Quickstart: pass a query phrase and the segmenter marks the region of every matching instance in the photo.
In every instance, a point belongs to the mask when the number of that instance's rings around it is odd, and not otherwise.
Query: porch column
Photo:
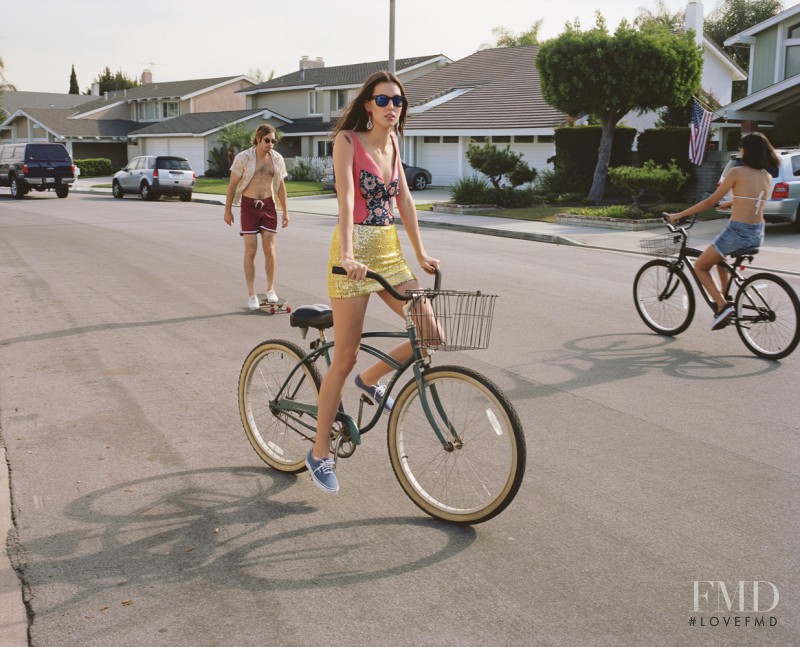
[[[756,121],[746,120],[748,121],[742,121],[741,126],[741,130],[743,135],[750,132],[754,132],[758,130],[758,122]]]

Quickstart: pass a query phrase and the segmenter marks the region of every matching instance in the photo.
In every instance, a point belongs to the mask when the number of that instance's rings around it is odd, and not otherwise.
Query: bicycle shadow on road
[[[478,536],[473,528],[448,525],[425,517],[388,517],[346,520],[299,527],[298,518],[318,510],[304,501],[278,501],[298,482],[298,477],[251,467],[213,468],[164,474],[120,483],[77,498],[64,508],[70,530],[11,546],[12,559],[33,592],[35,614],[50,615],[124,597],[134,599],[153,586],[201,587],[207,597],[214,590],[280,591],[337,587],[383,579],[427,568],[444,561],[468,548]],[[37,587],[48,587],[50,593],[42,598],[56,601],[60,592],[71,591],[55,603],[40,609],[35,603]],[[297,488],[298,498],[309,492]]]
[[[523,362],[510,366],[507,370],[518,377],[537,381],[539,388],[533,388],[534,395],[551,395],[553,390],[569,391],[611,382],[632,379],[657,370],[673,377],[691,380],[710,380],[741,379],[764,375],[780,368],[780,364],[748,355],[711,355],[700,350],[676,346],[677,340],[644,333],[617,333],[578,338],[565,343],[562,350],[536,352],[525,357]],[[508,397],[530,397],[532,389],[529,382],[521,383],[513,390],[505,389]],[[547,375],[569,375],[565,380],[545,383],[537,379],[537,373],[543,366]]]

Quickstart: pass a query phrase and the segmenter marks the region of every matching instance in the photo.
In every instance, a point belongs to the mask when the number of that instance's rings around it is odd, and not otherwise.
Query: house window
[[[511,137],[509,136],[492,136],[491,139],[492,143],[499,144],[506,144],[511,143]]]
[[[470,139],[470,143],[482,143],[486,142],[487,138],[484,136],[471,136]]]
[[[456,144],[460,141],[458,136],[443,136],[442,141],[442,143],[449,144]]]
[[[329,140],[319,140],[317,143],[317,157],[330,157],[332,154],[332,142]]]
[[[308,105],[309,115],[318,115],[322,114],[322,93],[318,91],[310,91],[308,95]]]
[[[162,103],[162,119],[168,119],[180,116],[180,106],[179,102],[175,101],[166,101]]]
[[[518,135],[514,137],[515,143],[533,143],[534,141],[534,136],[530,135]]]
[[[784,78],[788,78],[800,74],[800,22],[788,28],[788,37],[784,44],[786,48]]]
[[[157,103],[154,101],[145,101],[138,104],[138,121],[158,121]]]
[[[436,143],[436,144],[440,143],[441,139],[439,136],[424,136],[423,139],[423,143],[430,144]]]
[[[537,137],[537,142],[540,143],[554,143],[555,139],[556,138],[552,135],[541,135]]]
[[[340,110],[344,109],[347,105],[348,101],[348,90],[336,90],[335,93],[335,109]]]

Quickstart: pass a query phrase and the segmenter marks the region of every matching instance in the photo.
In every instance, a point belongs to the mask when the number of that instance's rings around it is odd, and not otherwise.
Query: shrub
[[[490,184],[485,178],[475,175],[468,177],[461,177],[451,186],[449,192],[454,203],[464,205],[488,204]]]
[[[658,204],[663,203],[665,193],[678,191],[690,176],[683,171],[672,161],[667,168],[657,166],[652,160],[648,160],[642,167],[625,166],[609,169],[608,179],[615,185],[627,189],[630,193],[633,200],[633,209],[637,211],[646,209],[641,204],[643,197],[650,196],[656,200],[651,204]]]
[[[322,180],[324,173],[323,163],[311,159],[299,158],[295,163],[290,172],[292,180],[299,181],[318,182]]]
[[[108,176],[114,173],[111,160],[106,158],[86,158],[88,159],[74,160],[75,165],[79,168],[81,177],[93,177]]]
[[[690,131],[689,127],[670,127],[657,129],[648,129],[639,134],[638,143],[639,160],[642,164],[651,159],[657,166],[667,166],[674,161],[683,171],[692,172],[693,165],[688,158]]]
[[[566,191],[587,193],[590,189],[597,161],[602,130],[601,126],[579,126],[555,128],[555,140],[556,154],[554,160],[554,171],[559,188],[558,194]],[[632,145],[637,129],[618,125],[615,130],[609,167],[630,164]]]
[[[509,144],[503,149],[499,149],[488,141],[482,147],[472,143],[468,148],[466,155],[471,167],[487,176],[492,185],[497,189],[507,186],[513,189],[524,184],[532,182],[536,176],[536,169],[531,168],[522,159],[522,153],[511,151]]]
[[[220,147],[209,149],[209,157],[207,161],[211,164],[213,168],[209,168],[205,174],[210,177],[229,177],[232,160],[227,149],[221,145]]]
[[[570,209],[570,213],[574,213],[580,215],[585,215],[599,217],[622,218],[631,218],[634,214],[631,213],[630,207],[622,205],[609,205],[609,206],[586,208],[576,208]]]

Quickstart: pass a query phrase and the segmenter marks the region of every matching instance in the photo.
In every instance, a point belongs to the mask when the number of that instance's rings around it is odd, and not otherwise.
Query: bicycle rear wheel
[[[684,272],[674,267],[673,263],[663,259],[655,259],[642,266],[634,279],[633,288],[634,301],[638,313],[646,325],[659,334],[670,336],[679,334],[687,329],[693,318],[695,310],[695,299],[691,286]]]
[[[259,457],[272,467],[284,472],[295,473],[305,470],[305,459],[314,437],[315,417],[306,413],[279,410],[274,407],[274,402],[282,386],[281,399],[301,404],[316,406],[321,380],[317,367],[311,363],[298,367],[287,384],[287,378],[306,353],[298,346],[285,340],[268,340],[255,347],[247,356],[240,372],[238,392],[240,415],[246,435]]]
[[[431,516],[457,524],[474,524],[489,520],[504,510],[517,494],[523,479],[526,460],[526,446],[520,422],[512,405],[501,391],[484,376],[464,367],[444,366],[426,371],[423,377],[427,398],[439,428],[449,442],[446,449],[434,433],[422,406],[419,390],[414,379],[404,386],[396,400],[389,421],[388,446],[392,467],[402,488],[415,504]]]
[[[767,273],[759,273],[748,278],[737,292],[735,303],[737,333],[747,348],[756,355],[764,358],[777,360],[787,356],[796,348],[800,339],[800,300],[789,284],[781,277]]]

